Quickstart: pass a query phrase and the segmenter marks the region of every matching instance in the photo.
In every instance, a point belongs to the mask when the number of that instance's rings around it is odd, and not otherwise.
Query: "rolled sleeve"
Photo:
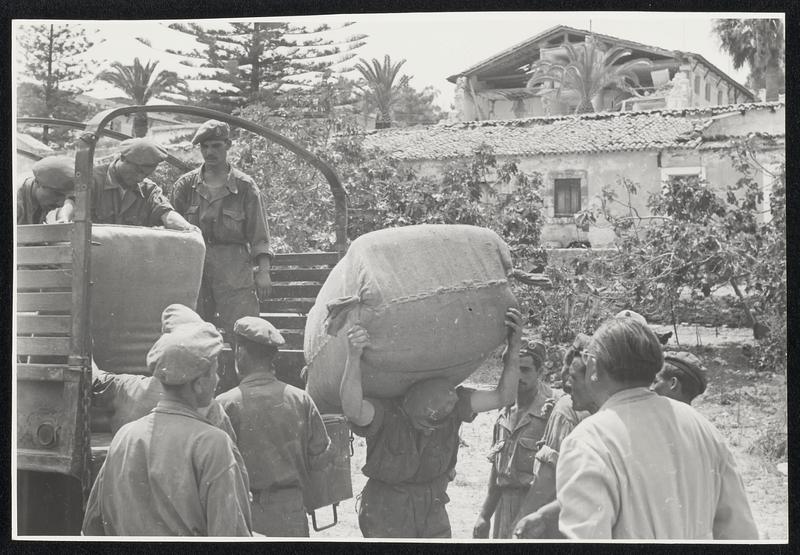
[[[367,399],[374,407],[374,415],[372,420],[367,426],[358,426],[350,423],[350,426],[353,433],[359,436],[367,438],[373,437],[379,433],[383,426],[387,409],[384,401],[380,399],[374,399],[371,398]]]
[[[246,238],[250,246],[250,252],[253,262],[257,261],[259,255],[268,255],[272,258],[273,254],[269,247],[270,239],[268,226],[260,196],[256,187],[251,183],[247,190],[245,202],[246,220]]]
[[[173,186],[172,195],[172,204],[175,210],[185,217],[186,211],[188,208],[188,191],[191,186],[190,182],[191,178],[187,175],[179,177]]]
[[[559,452],[544,444],[537,452],[535,456],[535,460],[542,464],[546,464],[552,466],[554,469],[557,465],[559,454]]]
[[[151,226],[157,226],[162,224],[162,217],[169,212],[174,210],[172,205],[159,186],[151,182],[146,184],[152,188],[146,200],[149,215],[148,218]]]
[[[117,375],[101,370],[94,366],[92,367],[92,405],[98,408],[108,410],[112,410],[120,387],[119,379]]]
[[[463,422],[472,422],[478,414],[472,410],[471,399],[471,395],[476,390],[465,387],[457,387],[456,391],[458,398],[454,411],[459,420]]]

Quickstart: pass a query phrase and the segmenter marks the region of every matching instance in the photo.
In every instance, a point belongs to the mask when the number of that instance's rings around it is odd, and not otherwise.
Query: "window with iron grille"
[[[554,216],[571,216],[581,210],[581,178],[558,178],[554,180]]]

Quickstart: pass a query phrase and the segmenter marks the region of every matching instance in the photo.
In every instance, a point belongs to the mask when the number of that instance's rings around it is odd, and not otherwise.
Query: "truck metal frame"
[[[260,136],[291,151],[320,171],[329,183],[335,206],[335,252],[279,254],[274,258],[272,273],[274,285],[272,298],[262,304],[262,316],[269,316],[292,337],[290,348],[281,353],[285,367],[298,368],[302,363],[302,333],[306,314],[330,269],[347,250],[347,193],[332,167],[306,149],[272,130],[244,119],[205,108],[185,106],[155,105],[122,107],[101,112],[85,123],[43,118],[20,118],[16,123],[70,127],[84,130],[78,143],[75,166],[75,208],[73,222],[68,224],[16,226],[16,310],[17,314],[15,408],[17,414],[16,439],[16,467],[18,472],[68,476],[80,484],[82,510],[92,483],[92,436],[89,424],[89,411],[91,400],[91,346],[89,312],[90,303],[91,191],[95,149],[99,138],[108,137],[123,140],[131,137],[105,128],[115,118],[143,112],[171,113],[222,121]],[[26,477],[17,486],[18,516],[18,533],[29,533],[30,507],[25,507],[20,490],[36,488]],[[75,510],[75,498],[70,505],[54,512],[58,519]],[[171,155],[167,161],[187,172],[190,167]],[[300,376],[278,374],[296,385],[302,385]],[[18,154],[36,159],[36,154],[18,148]],[[56,533],[63,533],[64,527],[55,526]]]

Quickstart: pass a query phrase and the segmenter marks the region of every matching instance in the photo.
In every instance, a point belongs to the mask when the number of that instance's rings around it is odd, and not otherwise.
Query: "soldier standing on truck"
[[[201,229],[206,245],[206,254],[198,310],[206,321],[215,321],[230,337],[234,322],[245,316],[256,316],[260,314],[259,299],[264,300],[268,296],[271,284],[269,275],[270,265],[269,232],[257,186],[251,178],[228,163],[228,152],[231,146],[229,126],[224,122],[209,120],[200,126],[192,140],[192,144],[199,144],[204,163],[199,167],[181,176],[175,183],[172,199],[175,207],[191,223]]]
[[[120,143],[118,155],[112,162],[95,167],[93,178],[91,219],[93,223],[126,225],[152,227],[162,225],[169,229],[188,231],[196,229],[175,210],[158,185],[146,178],[152,174],[160,163],[167,158],[167,152],[162,146],[147,138],[127,139]]]
[[[500,408],[514,402],[520,377],[519,364],[522,330],[522,316],[518,310],[511,308],[506,313],[505,323],[509,330],[502,374],[497,388],[492,391],[480,391],[462,387],[454,388],[447,380],[439,378],[423,380],[413,385],[403,397],[394,399],[367,399],[363,397],[360,360],[364,348],[369,347],[369,337],[365,329],[356,324],[348,332],[348,354],[340,388],[343,412],[351,424],[353,432],[367,438],[367,460],[362,470],[368,479],[360,497],[359,526],[365,538],[451,538],[451,528],[445,505],[449,500],[445,490],[454,473],[459,443],[459,430],[462,422],[471,422],[477,413]]]
[[[510,539],[522,501],[529,489],[533,476],[534,459],[547,424],[549,413],[555,400],[553,391],[540,378],[546,355],[545,345],[536,342],[525,347],[520,354],[520,380],[515,404],[501,409],[493,430],[493,441],[489,458],[492,463],[486,497],[473,530],[473,538],[488,538],[490,521],[494,514],[492,538]]]
[[[163,334],[147,354],[147,362],[154,376],[163,383],[164,397],[149,414],[122,427],[113,438],[107,457],[95,481],[88,500],[82,530],[85,535],[164,536],[251,536],[249,497],[246,483],[234,456],[234,446],[229,436],[202,417],[197,408],[209,406],[218,382],[217,371],[218,357],[223,347],[222,337],[210,323],[181,325],[170,333]]]
[[[303,490],[309,485],[309,471],[322,469],[332,462],[333,449],[321,416],[314,402],[306,392],[277,380],[271,363],[285,339],[269,322],[257,317],[245,317],[236,321],[234,328],[236,367],[241,379],[239,386],[219,395],[217,399],[229,416],[238,439],[238,444],[248,470],[253,497],[251,507],[254,531],[271,537],[309,537],[309,528],[303,501]]]
[[[37,161],[32,168],[33,176],[25,179],[17,192],[17,208],[16,221],[18,225],[45,223],[45,219],[50,211],[61,208],[63,211],[59,218],[70,222],[74,206],[74,162],[71,158],[51,156]]]

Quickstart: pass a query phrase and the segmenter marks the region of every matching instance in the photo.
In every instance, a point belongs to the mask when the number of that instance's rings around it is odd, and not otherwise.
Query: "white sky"
[[[561,24],[581,29],[591,29],[597,32],[662,48],[688,51],[700,54],[743,85],[748,71],[746,67],[735,72],[728,56],[720,51],[717,39],[711,33],[712,19],[720,17],[783,17],[783,14],[610,12],[487,12],[483,13],[423,13],[320,16],[271,18],[277,20],[292,21],[312,26],[320,22],[329,22],[332,26],[345,21],[358,22],[342,31],[347,35],[361,33],[369,35],[366,45],[357,51],[357,57],[382,59],[388,53],[393,60],[406,59],[403,72],[414,77],[410,83],[419,90],[430,84],[441,92],[437,102],[447,110],[453,99],[454,85],[446,81],[446,77],[465,69],[550,27]],[[107,60],[128,62],[132,51],[129,40],[139,36],[148,38],[154,47],[178,49],[185,45],[178,42],[177,34],[152,21],[127,21],[123,22],[81,22],[88,26],[102,27],[102,36],[118,38],[106,41],[101,50]]]

